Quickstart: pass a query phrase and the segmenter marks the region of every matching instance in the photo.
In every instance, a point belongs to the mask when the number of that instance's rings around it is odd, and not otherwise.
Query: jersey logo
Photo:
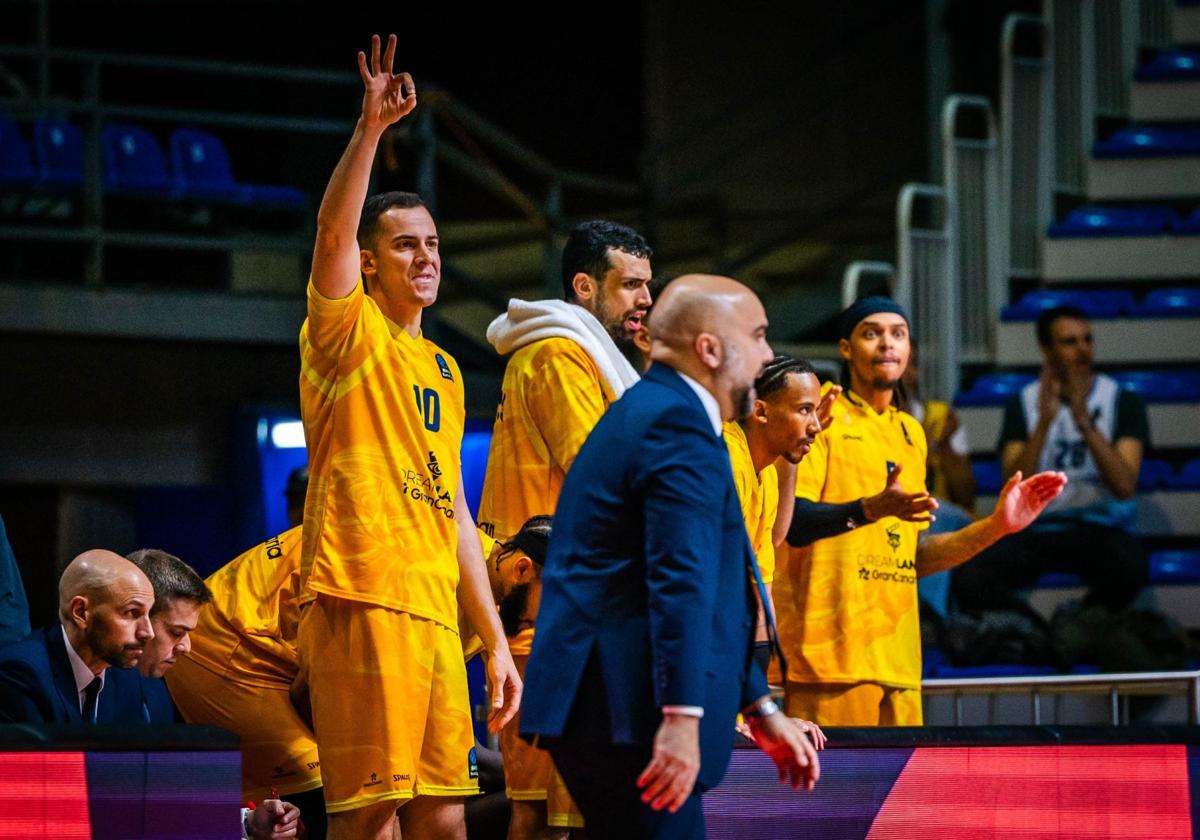
[[[435,355],[435,359],[438,365],[442,378],[447,380],[454,381],[454,377],[448,364],[441,353]]]
[[[895,552],[900,547],[901,541],[901,537],[898,531],[899,523],[895,523],[886,529],[887,539],[890,548]]]
[[[431,474],[434,479],[440,478],[442,474],[438,460],[434,452],[430,450],[429,455],[429,460],[427,463]]]
[[[889,477],[896,467],[896,463],[891,461],[886,461],[886,473]]]
[[[468,764],[469,778],[474,779],[478,779],[479,774],[476,751],[474,747],[469,750],[468,757]]]

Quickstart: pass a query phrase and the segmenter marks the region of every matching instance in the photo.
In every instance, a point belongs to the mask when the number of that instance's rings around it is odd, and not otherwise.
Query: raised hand
[[[416,105],[416,92],[412,77],[406,72],[393,74],[392,70],[397,41],[396,34],[391,34],[388,39],[387,47],[380,62],[381,41],[378,35],[372,35],[371,57],[369,67],[366,55],[362,52],[358,52],[358,65],[364,88],[362,119],[367,127],[381,130],[398,121],[412,111]]]
[[[1005,535],[1022,530],[1034,521],[1051,501],[1061,493],[1067,482],[1067,476],[1061,472],[1042,472],[1022,481],[1022,472],[1016,471],[1005,484],[997,500],[993,515]]]
[[[878,495],[864,498],[862,502],[864,514],[868,520],[873,522],[889,516],[912,522],[932,522],[935,517],[930,513],[938,507],[937,501],[926,492],[906,493],[900,485],[899,478],[903,465],[897,464],[888,472],[886,488]]]
[[[841,386],[836,384],[831,386],[822,398],[816,409],[817,418],[823,430],[827,428],[832,419],[832,415],[835,402],[841,394],[843,390]]]

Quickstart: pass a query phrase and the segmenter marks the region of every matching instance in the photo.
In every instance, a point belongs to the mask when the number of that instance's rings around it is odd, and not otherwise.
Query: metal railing
[[[1040,275],[1042,238],[1053,213],[1054,124],[1053,83],[1054,74],[1053,41],[1049,29],[1041,18],[1025,15],[1011,15],[1005,20],[1001,42],[1000,135],[1002,205],[1007,215],[1009,237],[1007,273],[1009,277],[1035,278]],[[1040,55],[1018,54],[1017,37],[1023,30],[1037,33]]]
[[[1128,0],[1093,0],[1096,14],[1095,31],[1096,108],[1100,116],[1120,118],[1128,114],[1130,84],[1136,64],[1138,44],[1140,36],[1139,3]]]
[[[953,282],[950,268],[952,256],[945,191],[937,185],[908,183],[900,190],[896,204],[897,254],[895,296],[906,301],[916,326],[914,333],[923,351],[918,357],[918,368],[923,392],[933,398],[949,400],[957,390],[960,373],[958,362],[961,336],[958,318],[960,288]]]
[[[954,725],[964,725],[963,698],[972,696],[988,698],[988,724],[995,722],[995,698],[1004,695],[1028,695],[1030,699],[1030,713],[1032,724],[1042,724],[1042,700],[1046,697],[1054,698],[1056,719],[1059,698],[1071,695],[1090,695],[1096,697],[1108,697],[1112,725],[1128,724],[1128,707],[1123,701],[1132,696],[1184,696],[1187,703],[1187,723],[1193,725],[1200,723],[1200,671],[1160,672],[960,679],[936,679],[923,681],[922,688],[923,697],[950,697],[954,702]]]
[[[12,240],[82,242],[88,249],[83,271],[86,284],[102,285],[107,247],[120,244],[162,249],[231,251],[249,246],[258,250],[305,254],[311,249],[311,231],[290,235],[252,233],[229,236],[206,232],[183,234],[160,231],[114,230],[105,217],[100,136],[105,121],[116,119],[180,125],[188,124],[338,137],[348,137],[354,119],[210,109],[196,109],[110,102],[103,93],[108,72],[146,69],[225,79],[253,78],[276,82],[344,88],[346,105],[356,104],[361,83],[355,73],[121,54],[51,48],[46,37],[39,37],[38,46],[0,44],[0,58],[32,65],[36,77],[30,97],[0,97],[0,108],[19,118],[31,119],[49,114],[74,116],[83,127],[85,172],[80,201],[80,224],[47,226],[23,222],[4,226],[0,234]],[[558,238],[569,224],[563,213],[563,192],[569,190],[638,201],[642,191],[639,184],[558,167],[435,85],[421,83],[422,106],[416,117],[394,136],[415,155],[416,188],[432,209],[438,206],[436,167],[443,165],[501,199],[530,222],[546,244],[546,283],[557,289]],[[526,170],[544,185],[542,195],[530,196],[489,159],[488,152]],[[75,97],[56,94],[54,82],[66,79],[68,73],[83,93]],[[470,292],[482,291],[486,285],[459,272]],[[341,92],[330,102],[340,102]]]
[[[1086,165],[1094,141],[1096,98],[1095,43],[1096,15],[1093,0],[1045,0],[1044,11],[1053,36],[1054,74],[1055,148],[1055,189],[1074,194],[1083,194],[1086,189]]]
[[[994,358],[996,324],[1006,295],[1007,215],[1003,209],[996,120],[989,101],[980,96],[952,95],[945,102],[942,114],[942,130],[946,225],[949,247],[949,289],[957,292],[959,299],[955,317],[961,325],[960,353],[950,358],[958,362],[988,362]],[[961,136],[959,119],[972,112],[981,119],[982,137]]]
[[[907,309],[911,309],[909,301],[901,301],[896,294],[895,285],[895,269],[892,264],[878,261],[864,261],[860,260],[849,263],[843,273],[842,292],[842,308],[846,309],[858,299],[862,276],[876,276],[884,278],[890,296],[898,301]]]

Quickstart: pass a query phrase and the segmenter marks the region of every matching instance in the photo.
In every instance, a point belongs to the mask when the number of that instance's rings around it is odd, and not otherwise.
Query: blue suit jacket
[[[752,658],[756,606],[750,576],[754,560],[734,487],[728,453],[696,394],[672,368],[655,363],[644,378],[608,409],[584,444],[566,478],[556,510],[521,713],[521,734],[559,743],[588,742],[599,732],[606,743],[651,745],[664,705],[702,706],[700,789],[718,784],[729,761],[736,712],[769,691],[764,677]],[[579,689],[603,683],[603,692]]]
[[[79,710],[78,694],[60,623],[54,623],[37,629],[21,640],[0,649],[0,723],[46,724],[51,723],[85,723]],[[97,723],[146,723],[141,678],[137,670],[111,667],[106,670],[104,687],[97,704]]]

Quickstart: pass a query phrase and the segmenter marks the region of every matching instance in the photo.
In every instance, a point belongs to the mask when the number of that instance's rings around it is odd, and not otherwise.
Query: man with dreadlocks
[[[1004,485],[993,513],[957,531],[932,535],[924,532],[937,506],[925,487],[926,440],[920,423],[896,406],[893,399],[910,356],[910,322],[902,307],[886,297],[867,297],[855,302],[842,314],[839,325],[844,391],[834,405],[830,422],[797,470],[795,507],[786,542],[800,550],[785,552],[776,569],[774,591],[780,640],[789,665],[784,697],[787,715],[821,721],[822,726],[921,725],[921,663],[916,578],[960,565],[994,542],[1031,524],[1067,482],[1063,473],[1044,472],[1023,480],[1019,471]]]

